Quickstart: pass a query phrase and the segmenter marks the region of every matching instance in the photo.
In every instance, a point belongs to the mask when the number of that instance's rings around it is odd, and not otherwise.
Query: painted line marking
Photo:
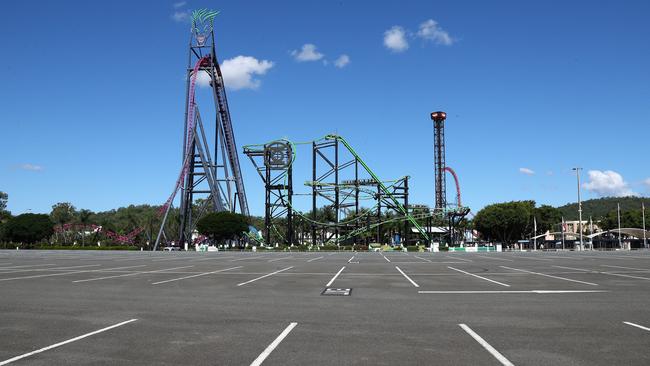
[[[296,327],[298,323],[293,322],[288,325],[276,339],[252,362],[249,366],[257,366],[261,365],[264,361],[292,330]]]
[[[473,262],[472,260],[464,259],[465,258],[460,258],[455,255],[448,255],[445,257],[452,258],[455,260],[459,260],[467,262]]]
[[[417,256],[414,256],[414,257],[425,261],[431,263],[431,260]]]
[[[391,262],[387,257],[382,254],[383,258],[388,262],[390,263]]]
[[[277,258],[267,261],[269,262],[273,262],[285,259],[289,259],[294,257],[293,256],[290,256],[286,257]]]
[[[638,324],[633,323],[625,321],[622,323],[624,323],[631,326],[636,327],[643,330],[648,331],[650,331],[650,328],[642,326]]]
[[[242,258],[230,260],[232,262],[245,260],[252,259],[257,259],[267,257],[266,255],[261,255],[263,256],[257,256]]]
[[[580,283],[593,286],[597,286],[599,285],[594,283],[582,281],[567,278],[550,275],[541,273],[535,272],[519,269],[503,266],[500,266],[500,267],[508,269],[522,272],[527,273],[538,275],[551,278],[578,283]]]
[[[307,261],[308,262],[310,262],[318,260],[323,258],[323,256],[318,257],[314,258],[313,258]]]
[[[10,270],[6,272],[3,272],[3,274],[6,273],[30,272],[45,271],[52,271],[70,269],[79,268],[90,267],[94,267],[101,266],[101,264],[97,264],[93,265],[86,265],[74,266],[49,268],[27,269],[22,269]]]
[[[520,256],[522,257],[516,257],[519,259],[526,259],[542,261],[553,261],[553,259],[533,258],[535,257]]]
[[[64,345],[70,343],[80,340],[84,338],[92,336],[130,323],[137,321],[139,319],[132,319],[127,321],[126,321],[104,328],[61,342],[52,345],[18,356],[12,358],[4,361],[0,362],[0,366],[6,365],[24,358],[56,348]]]
[[[20,268],[31,267],[48,266],[53,266],[57,264],[41,264],[39,265],[25,265],[8,267],[4,267],[0,268],[0,270],[11,269]]]
[[[180,256],[178,257],[171,258],[157,259],[153,259],[152,262],[165,261],[173,260],[186,259],[191,259],[191,257]]]
[[[351,261],[356,257],[354,256],[353,256],[346,262],[351,263]],[[354,262],[357,263],[359,262]]]
[[[462,291],[418,291],[419,294],[562,294],[585,293],[604,293],[610,291],[604,290],[508,290],[486,291],[481,291],[479,290],[475,291],[469,290],[465,291],[461,290]]]
[[[148,273],[154,273],[167,271],[184,268],[193,267],[194,266],[184,266],[180,267],[177,267],[165,269],[149,271],[143,271],[132,273],[102,277],[71,281],[74,283],[86,282],[115,278],[133,276]],[[138,265],[140,266],[123,267],[126,268],[130,268],[146,266],[144,265]]]
[[[345,266],[343,266],[332,278],[326,285],[325,287],[329,287],[336,279],[342,272],[345,268]]]
[[[584,269],[572,267],[561,266],[553,265],[552,267],[560,268],[564,269],[575,270],[587,272],[593,272],[598,273],[598,271],[586,269]]]
[[[152,285],[154,285],[166,283],[176,281],[203,276],[232,270],[240,268],[242,268],[242,266],[238,266],[236,267],[235,267],[224,269],[208,272],[201,273],[193,275],[185,276],[178,278],[160,281],[152,283]]]
[[[642,271],[649,271],[650,269],[644,269],[629,267],[622,266],[604,265],[600,265],[604,267],[617,268],[628,269]]]
[[[476,255],[476,256],[489,259],[498,260],[506,261],[510,261],[514,262],[515,261],[511,259],[501,258],[493,258],[489,256],[481,255]]]
[[[397,266],[395,268],[409,281],[413,284],[414,287],[420,287],[419,285],[408,276]]]
[[[237,286],[242,286],[255,281],[265,278],[284,271],[294,268],[293,266],[285,268],[284,269],[273,272],[256,278],[242,283],[237,284]]]
[[[205,258],[204,258],[193,260],[194,261],[202,261],[218,259],[222,259],[235,258],[232,256],[228,256],[226,257],[215,257],[209,258],[211,257]]]
[[[465,324],[459,324],[459,326],[475,340],[504,366],[515,366],[509,360],[493,347],[479,335],[476,333],[469,327]]]
[[[617,273],[605,272],[593,270],[582,269],[569,267],[555,266],[554,267],[577,270],[593,273],[602,274],[606,275],[622,277],[629,278],[645,280],[650,280],[650,278],[637,276],[622,274]]]
[[[507,287],[511,287],[509,286],[511,285],[500,282],[484,277],[474,274],[468,272],[449,266],[447,268],[466,274],[477,278],[481,279],[497,284]]]
[[[72,274],[83,273],[87,273],[107,271],[120,269],[129,268],[130,267],[116,267],[114,268],[110,268],[91,270],[85,270],[69,272],[51,274],[37,275],[19,277],[5,278],[1,278],[0,281],[5,281],[21,279],[40,278],[44,277],[59,276]]]
[[[607,275],[623,277],[637,279],[646,280],[650,280],[650,278],[637,276],[628,275],[615,273],[605,272],[599,272],[599,273]]]

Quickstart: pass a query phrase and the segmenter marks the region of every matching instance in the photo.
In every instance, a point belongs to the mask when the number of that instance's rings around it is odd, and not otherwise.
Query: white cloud
[[[421,38],[427,40],[433,41],[434,43],[448,46],[454,44],[454,39],[450,36],[448,32],[439,27],[439,25],[434,19],[430,19],[420,24],[419,29],[416,35]]]
[[[519,168],[519,172],[523,174],[530,175],[534,175],[535,173],[534,171],[528,168]]]
[[[25,164],[20,165],[20,169],[31,171],[42,171],[43,169],[43,167],[39,165],[36,165],[27,163]]]
[[[268,70],[274,66],[273,62],[266,60],[259,60],[253,57],[240,55],[222,62],[221,69],[226,87],[233,90],[248,89],[258,89],[261,84],[261,80],[254,78],[255,75],[264,75]],[[197,77],[197,83],[201,86],[209,86],[210,78],[207,72],[201,72]]]
[[[318,52],[315,45],[307,43],[303,45],[300,51],[296,50],[291,51],[291,55],[299,62],[312,61],[317,61],[323,58],[324,54]]]
[[[649,190],[650,188],[650,178],[648,178],[644,180],[644,184],[646,185]]]
[[[384,32],[384,45],[389,49],[394,52],[402,52],[408,49],[409,45],[406,36],[406,32],[402,27],[398,26],[393,26],[388,30]]]
[[[582,186],[589,191],[593,192],[600,196],[610,196],[619,197],[636,195],[636,193],[631,190],[628,183],[624,181],[623,177],[619,173],[609,170],[605,171],[593,170],[588,171],[589,181],[583,184]]]
[[[185,6],[188,3],[185,1],[179,1],[181,2],[177,2],[173,4],[173,7],[177,9]]]
[[[334,61],[334,65],[339,68],[343,68],[344,67],[350,63],[350,58],[348,55],[344,54],[342,54]]]
[[[191,12],[189,10],[185,10],[183,11],[175,11],[171,16],[172,19],[176,22],[189,22],[191,16]]]

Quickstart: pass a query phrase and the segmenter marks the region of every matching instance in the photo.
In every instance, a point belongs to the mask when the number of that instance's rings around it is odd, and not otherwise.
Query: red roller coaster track
[[[458,176],[457,175],[453,169],[447,166],[443,169],[447,171],[453,176],[456,188],[457,196],[457,203],[458,207],[462,207],[461,200],[461,194]]]

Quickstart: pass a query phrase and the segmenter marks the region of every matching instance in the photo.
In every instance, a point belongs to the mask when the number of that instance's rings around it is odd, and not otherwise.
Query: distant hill
[[[590,215],[595,220],[602,218],[608,213],[617,209],[617,204],[620,203],[621,211],[640,210],[642,201],[643,201],[647,209],[648,216],[650,213],[650,198],[646,197],[607,197],[603,198],[587,200],[582,202],[583,216],[583,220],[588,220]],[[577,203],[571,203],[557,208],[562,212],[565,220],[578,220],[578,207]]]

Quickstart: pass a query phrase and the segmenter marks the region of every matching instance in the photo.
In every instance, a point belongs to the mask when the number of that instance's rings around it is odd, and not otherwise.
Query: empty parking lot
[[[650,361],[650,252],[454,253],[384,253],[316,252],[248,253],[37,251],[0,251],[0,365],[59,365],[63,364],[158,365],[385,365],[410,364],[463,365],[648,365]]]

